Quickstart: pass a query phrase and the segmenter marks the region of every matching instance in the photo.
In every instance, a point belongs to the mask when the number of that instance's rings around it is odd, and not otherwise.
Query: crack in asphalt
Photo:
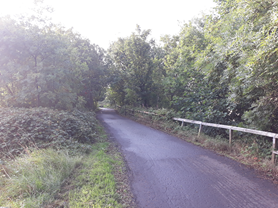
[[[259,178],[254,171],[228,158],[218,155],[215,153],[162,132],[140,124],[119,115],[112,109],[102,109],[98,116],[111,136],[121,147],[123,154],[132,173],[131,185],[139,208],[247,208],[278,208],[278,187],[267,180]]]

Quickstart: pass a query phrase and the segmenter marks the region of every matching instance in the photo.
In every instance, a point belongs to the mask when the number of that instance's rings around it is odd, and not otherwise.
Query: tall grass
[[[2,176],[0,178],[0,206],[11,207],[22,207],[31,208],[41,207],[46,203],[54,199],[55,194],[59,191],[65,179],[67,179],[77,165],[81,163],[81,157],[68,155],[66,151],[58,151],[51,149],[46,149],[44,150],[36,150],[31,153],[19,157],[13,161],[11,161],[6,165],[1,165],[1,172]]]

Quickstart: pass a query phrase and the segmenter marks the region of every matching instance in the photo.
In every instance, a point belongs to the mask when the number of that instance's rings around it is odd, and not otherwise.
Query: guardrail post
[[[184,125],[184,122],[182,121],[181,127],[185,126]]]
[[[229,148],[231,148],[232,138],[232,129],[230,127],[229,132]]]
[[[272,163],[275,164],[275,153],[274,153],[276,146],[276,136],[273,137],[273,141],[272,154]]]
[[[199,138],[202,128],[202,123],[201,121],[199,129],[198,136]]]

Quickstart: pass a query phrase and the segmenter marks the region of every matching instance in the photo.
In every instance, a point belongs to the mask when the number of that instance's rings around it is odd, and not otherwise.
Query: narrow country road
[[[118,115],[111,109],[102,109],[98,116],[113,139],[117,141],[120,145],[128,165],[132,173],[131,183],[138,207],[143,208],[250,208],[278,208],[278,187],[274,185],[269,181],[258,178],[253,170],[251,170],[228,158],[219,155],[172,136],[137,123],[133,121]]]

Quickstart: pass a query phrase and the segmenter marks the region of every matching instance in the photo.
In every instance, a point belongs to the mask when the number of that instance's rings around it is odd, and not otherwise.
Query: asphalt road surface
[[[135,196],[138,207],[143,208],[250,208],[278,208],[278,187],[273,184],[268,180],[264,180],[258,177],[255,172],[228,158],[224,157],[162,132],[142,125],[116,114],[114,110],[110,109],[102,109],[102,111],[98,116],[111,136],[120,145],[132,175],[131,180],[132,189]]]

